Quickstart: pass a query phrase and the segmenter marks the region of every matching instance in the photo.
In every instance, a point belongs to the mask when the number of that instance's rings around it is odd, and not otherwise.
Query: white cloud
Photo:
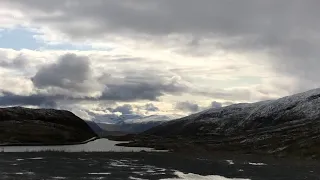
[[[315,1],[257,1],[249,0],[239,1],[215,1],[211,0],[197,1],[190,0],[136,1],[87,1],[75,0],[71,2],[66,0],[51,1],[47,0],[2,0],[0,4],[0,28],[12,28],[18,25],[37,31],[35,38],[43,40],[49,44],[69,43],[81,46],[86,45],[102,49],[82,51],[24,50],[18,51],[7,49],[0,49],[0,61],[1,89],[20,96],[33,94],[49,96],[63,95],[69,98],[50,97],[63,104],[79,102],[86,104],[78,109],[91,110],[101,106],[101,102],[116,103],[145,104],[149,101],[158,101],[159,113],[176,112],[174,105],[178,102],[193,102],[201,107],[207,107],[214,100],[226,104],[240,102],[250,102],[274,98],[320,86],[319,75],[319,35],[320,27],[317,23],[318,7],[319,3]],[[72,65],[63,74],[56,67],[65,67],[63,57],[68,53],[73,53],[77,57],[82,57],[86,60],[81,71],[76,70],[81,65],[75,62],[77,58],[69,61]],[[35,76],[35,85],[29,80]],[[67,99],[76,97],[81,99]]]
[[[79,103],[88,105],[78,109],[90,110],[94,107],[101,106],[100,102],[89,98],[94,91],[98,95],[103,94],[105,89],[100,87],[106,86],[114,89],[113,93],[106,94],[102,101],[131,101],[130,104],[135,103],[146,103],[151,100],[160,100],[157,105],[162,111],[157,113],[185,113],[184,111],[178,112],[172,104],[189,100],[198,103],[200,107],[206,107],[214,100],[221,102],[242,102],[255,101],[279,97],[292,92],[289,88],[294,88],[295,81],[277,77],[264,79],[264,74],[273,73],[263,69],[257,70],[262,66],[257,66],[253,69],[254,63],[250,67],[250,62],[242,61],[242,65],[236,63],[232,60],[228,61],[218,60],[212,62],[203,60],[201,64],[194,66],[192,62],[184,64],[180,62],[176,63],[171,61],[171,59],[150,59],[129,54],[115,54],[111,51],[39,51],[25,50],[17,51],[13,50],[1,49],[1,53],[3,58],[1,62],[6,62],[2,68],[1,73],[7,75],[2,77],[2,82],[11,82],[10,88],[1,89],[19,95],[39,94],[48,98],[34,96],[36,100],[46,101],[50,98],[58,103],[58,105]],[[54,67],[59,66],[59,58],[61,62],[67,54],[75,54],[74,57],[82,57],[86,59],[85,62],[90,62],[89,73],[89,75],[81,79],[80,86],[84,87],[88,86],[89,90],[77,87],[72,90],[68,84],[61,84],[62,80],[71,79],[70,83],[77,85],[75,81],[69,76],[64,77],[64,73],[56,71]],[[50,78],[59,77],[57,83],[51,84],[55,89],[49,86],[50,80],[43,81],[47,85],[35,86],[30,79],[44,73],[51,73]],[[78,62],[78,58],[71,58],[70,63],[74,65],[68,73],[77,68]],[[23,63],[19,66],[15,65],[15,59],[22,56],[27,63]],[[75,93],[82,90],[82,95],[79,96]],[[76,70],[75,72],[82,74],[86,72]],[[126,96],[115,96],[121,92]],[[147,88],[150,90],[146,91],[138,88]],[[79,78],[83,76],[71,73]],[[130,92],[123,91],[120,89],[130,90]],[[251,69],[253,74],[248,76]],[[57,95],[62,95],[65,97],[57,97]],[[198,57],[192,58],[196,61]],[[85,101],[96,101],[88,103]],[[9,87],[8,84],[2,87]],[[260,70],[260,75],[256,72]],[[17,83],[18,79],[22,82]],[[146,92],[153,93],[148,95]],[[85,68],[89,64],[85,64]],[[282,79],[285,83],[281,83]],[[85,82],[86,86],[82,85]]]
[[[14,77],[11,73],[7,72],[2,72],[0,67],[0,92],[11,92],[18,95],[29,95],[33,94],[34,90],[34,87],[31,80],[26,77],[15,75]]]

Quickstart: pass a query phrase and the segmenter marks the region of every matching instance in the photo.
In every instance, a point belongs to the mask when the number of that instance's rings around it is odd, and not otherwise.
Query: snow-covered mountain
[[[105,121],[103,122],[108,122],[110,123],[96,122],[98,126],[99,126],[106,131],[120,133],[118,132],[127,133],[139,133],[147,130],[151,128],[159,125],[163,123],[177,118],[182,116],[176,115],[153,115],[149,116],[119,116],[119,119],[112,119],[111,124],[110,121]]]
[[[165,137],[169,138],[170,143],[174,141],[175,137],[186,138],[188,143],[194,142],[198,145],[210,146],[208,148],[225,149],[238,149],[252,151],[258,150],[271,153],[280,151],[283,152],[296,152],[298,148],[300,153],[315,153],[316,150],[320,156],[320,89],[316,89],[293,95],[274,100],[263,101],[255,103],[248,103],[236,104],[225,107],[205,110],[199,113],[175,120],[167,122],[146,131],[141,136],[152,136],[149,143],[147,138],[143,138],[143,143],[153,147],[157,146],[164,147],[169,145]],[[142,144],[138,139],[131,143],[137,145]],[[160,136],[161,139],[155,140],[153,136]]]
[[[117,123],[124,124],[146,124],[151,122],[156,123],[161,123],[176,119],[182,116],[180,115],[149,115],[151,116],[146,116],[138,118],[130,118],[119,122]]]
[[[160,128],[167,128],[178,123],[183,124],[182,129],[175,129],[173,133],[178,133],[190,125],[201,124],[204,124],[198,127],[198,131],[207,131],[211,133],[224,134],[236,134],[240,132],[253,130],[263,128],[271,127],[285,123],[300,123],[306,121],[319,121],[320,115],[320,89],[316,89],[293,95],[274,100],[270,100],[253,103],[246,103],[236,104],[220,108],[213,108],[176,120],[163,124]]]

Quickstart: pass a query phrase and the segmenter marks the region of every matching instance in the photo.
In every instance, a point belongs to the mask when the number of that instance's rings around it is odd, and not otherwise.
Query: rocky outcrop
[[[250,104],[248,103],[233,105],[216,109],[211,109],[179,119],[162,124],[147,131],[137,136],[131,137],[132,141],[128,146],[145,146],[159,148],[169,149],[177,151],[197,149],[201,147],[207,151],[228,150],[233,151],[283,155],[311,156],[315,157],[320,155],[320,89],[316,89],[310,91],[290,96],[275,100],[264,101]]]
[[[93,131],[87,124],[87,123],[69,111],[48,109],[31,109],[19,107],[11,107],[7,108],[0,108],[0,145],[33,145],[42,144],[40,145],[65,144],[72,144],[81,143],[94,138],[97,136]]]

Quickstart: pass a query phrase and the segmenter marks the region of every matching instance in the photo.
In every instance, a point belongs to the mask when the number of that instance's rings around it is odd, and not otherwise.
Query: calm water
[[[285,180],[320,180],[320,163],[316,161],[292,161],[268,158],[257,157],[219,154],[208,157],[164,152],[152,152],[152,149],[146,148],[127,148],[115,146],[116,142],[105,139],[100,139],[83,145],[61,146],[43,146],[21,147],[4,147],[2,153],[0,153],[0,180],[14,180],[18,179],[27,180],[50,180],[58,179],[75,180],[88,179],[95,180],[99,179],[116,180],[123,180],[127,179],[138,180],[144,179],[159,180],[185,179],[196,180]],[[140,152],[142,149],[150,152]],[[65,152],[53,152],[55,151],[67,151]],[[50,149],[51,151],[43,152]]]
[[[85,144],[75,145],[55,146],[16,146],[0,147],[1,152],[19,152],[48,151],[48,150],[53,151],[77,152],[111,152],[109,151],[116,152],[135,152],[143,150],[148,151],[152,151],[152,149],[150,148],[142,148],[128,147],[124,147],[116,146],[116,144],[120,142],[112,141],[111,141],[107,139],[99,139],[92,141]]]

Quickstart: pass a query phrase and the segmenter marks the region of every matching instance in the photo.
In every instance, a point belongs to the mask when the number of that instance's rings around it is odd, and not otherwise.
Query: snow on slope
[[[314,121],[320,119],[320,89],[315,89],[306,92],[293,95],[274,100],[270,100],[253,103],[247,103],[235,104],[220,108],[213,108],[179,119],[165,123],[159,126],[162,130],[160,131],[169,131],[173,133],[177,130],[187,132],[187,129],[196,128],[198,132],[208,132],[222,134],[233,134],[241,131],[252,130],[259,128],[267,128],[271,126],[287,123],[295,124],[293,123],[304,123],[304,121]],[[210,124],[212,125],[205,125]]]
[[[255,119],[257,117],[269,117],[275,115],[275,114],[279,116],[284,115],[280,112],[285,112],[290,110],[290,113],[296,113],[302,115],[306,118],[314,118],[320,116],[320,89],[315,89],[306,92],[284,97],[276,100],[271,100],[254,103],[248,103],[236,104],[221,108],[217,109],[210,109],[188,117],[193,118],[206,114],[210,114],[214,117],[219,117],[219,120],[232,116],[240,117],[245,116],[244,120]]]
[[[152,115],[150,116],[143,117],[139,118],[129,119],[122,121],[126,124],[135,124],[140,123],[157,122],[164,122],[175,119],[182,117],[179,115]]]
[[[307,117],[311,118],[318,117],[320,114],[320,106],[318,106],[320,103],[320,89],[315,89],[306,92],[297,94],[290,96],[284,97],[277,100],[271,101],[270,101],[259,106],[255,111],[253,115],[258,116],[269,116],[276,113],[284,110],[285,109],[292,109],[296,112],[298,112],[302,113]]]
[[[227,178],[222,176],[216,175],[201,176],[201,175],[190,173],[186,174],[182,172],[178,171],[177,170],[174,174],[179,177],[177,178],[173,178],[161,179],[164,180],[249,180],[251,179],[235,178]]]

